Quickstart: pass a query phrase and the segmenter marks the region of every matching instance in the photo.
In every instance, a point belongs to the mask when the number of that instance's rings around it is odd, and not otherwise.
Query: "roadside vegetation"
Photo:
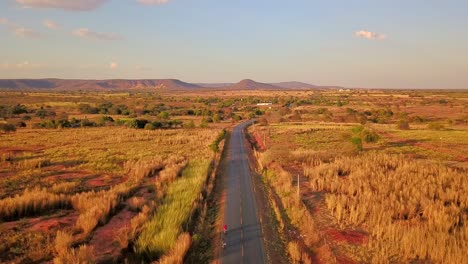
[[[216,168],[230,127],[242,120],[257,118],[257,124],[249,130],[263,182],[269,190],[271,204],[292,263],[331,263],[448,262],[461,263],[463,250],[467,245],[467,187],[463,179],[467,172],[468,127],[468,94],[458,91],[384,91],[360,90],[342,91],[328,89],[295,91],[254,91],[166,92],[160,91],[104,92],[82,91],[56,92],[24,92],[6,91],[0,93],[0,248],[0,262],[35,263],[50,261],[55,263],[132,262],[183,263],[187,258],[208,261],[214,254],[193,249],[213,250],[209,237],[217,208],[208,208],[207,197],[211,197]],[[201,240],[200,233],[209,235]],[[208,219],[206,227],[201,219]]]
[[[358,263],[392,263],[420,261],[460,263],[464,261],[464,250],[468,245],[468,230],[465,224],[468,219],[466,212],[468,204],[468,186],[465,182],[468,140],[468,132],[464,126],[434,132],[432,128],[421,126],[410,128],[397,126],[368,123],[319,123],[313,122],[275,123],[268,121],[259,123],[250,129],[251,142],[257,148],[256,155],[265,184],[270,187],[273,193],[271,199],[285,239],[288,243],[287,249],[292,263],[308,263],[318,261],[329,263],[353,262]],[[266,113],[272,117],[276,113]]]

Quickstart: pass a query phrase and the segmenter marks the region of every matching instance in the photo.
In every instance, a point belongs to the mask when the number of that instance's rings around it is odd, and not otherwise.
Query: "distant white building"
[[[257,106],[270,106],[273,104],[271,103],[257,103]]]

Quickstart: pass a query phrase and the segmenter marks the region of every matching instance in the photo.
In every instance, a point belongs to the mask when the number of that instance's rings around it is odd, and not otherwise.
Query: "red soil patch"
[[[368,242],[368,236],[360,232],[354,231],[340,231],[342,232],[332,229],[326,229],[325,234],[333,240],[337,242],[345,242],[351,244],[360,245]]]
[[[139,213],[130,210],[128,205],[129,198],[124,204],[127,206],[111,218],[111,220],[105,225],[96,229],[94,233],[93,237],[89,244],[94,249],[96,258],[98,263],[105,262],[114,263],[118,259],[121,254],[122,248],[116,240],[117,233],[119,229],[126,226],[130,224],[131,219]],[[134,195],[137,197],[143,197],[147,199],[152,195],[147,188],[142,188]]]
[[[264,143],[263,138],[259,133],[255,132],[253,134],[255,142],[259,149],[259,151],[265,151],[266,149],[266,147]]]
[[[342,264],[355,264],[357,263],[353,260],[345,256],[336,256],[337,263]]]
[[[95,252],[95,256],[98,262],[113,261],[117,259],[120,255],[122,249],[116,240],[116,234],[119,229],[128,225],[133,217],[137,215],[137,213],[131,211],[127,208],[125,208],[112,218],[106,225],[99,228],[95,231],[92,239],[89,244],[89,245],[93,247]]]
[[[0,173],[0,179],[2,178],[6,178],[11,177],[15,175],[15,173],[11,172],[3,172],[5,173]],[[1,169],[1,165],[0,167]]]
[[[4,147],[0,148],[0,154],[9,153],[13,155],[18,154],[24,152],[38,152],[40,151],[45,147],[37,145],[39,146],[18,147]]]
[[[120,183],[124,182],[127,179],[123,177],[119,178],[115,177],[113,178],[112,179],[110,175],[103,175],[96,178],[91,179],[86,181],[86,185],[89,187],[96,187],[113,186]]]
[[[106,186],[108,185],[104,179],[100,178],[96,178],[86,181],[86,185],[90,187],[101,187]]]
[[[71,171],[73,172],[67,171],[57,171],[58,174],[46,177],[49,180],[55,180],[74,179],[79,179],[92,176],[92,174],[88,172],[84,171]]]
[[[60,230],[66,227],[72,227],[75,223],[78,217],[79,216],[77,212],[73,212],[73,213],[60,217],[55,218],[43,219],[39,218],[32,220],[31,219],[32,225],[30,228],[31,231],[44,231],[48,232],[53,231]]]

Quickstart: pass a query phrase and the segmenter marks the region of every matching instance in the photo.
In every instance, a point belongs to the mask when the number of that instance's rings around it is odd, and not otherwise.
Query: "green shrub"
[[[351,139],[351,143],[355,146],[358,151],[362,151],[363,149],[362,143],[362,139],[359,137],[352,137]]]
[[[367,129],[363,129],[365,130],[361,131],[360,135],[364,142],[369,143],[373,143],[377,142],[380,138],[380,137],[376,131],[375,130]]]
[[[445,127],[442,123],[438,122],[430,122],[428,125],[428,129],[433,130],[441,130],[445,129]]]
[[[147,123],[144,128],[146,130],[154,130],[157,128],[151,123]]]
[[[195,128],[195,124],[194,124],[193,120],[190,120],[190,121],[186,123],[183,125],[185,129],[186,128]]]
[[[16,127],[12,124],[0,124],[0,131],[6,132],[9,133],[7,132],[12,132],[16,131]]]

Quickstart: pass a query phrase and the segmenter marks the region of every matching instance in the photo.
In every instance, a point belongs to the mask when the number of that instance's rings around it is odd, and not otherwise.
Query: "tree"
[[[0,124],[0,131],[6,132],[7,133],[16,131],[16,129],[15,125],[11,124],[10,124],[2,123],[4,124]]]
[[[159,113],[158,116],[160,119],[168,119],[169,117],[169,113],[165,111],[163,111]]]
[[[201,121],[200,128],[208,128],[208,124],[207,120],[204,119]]]
[[[401,130],[409,130],[410,128],[409,124],[407,120],[402,119],[400,120],[399,120],[397,124],[397,128]]]
[[[190,121],[186,123],[182,126],[184,126],[184,128],[188,128],[190,129],[195,128],[195,125],[193,120],[190,120]]]

